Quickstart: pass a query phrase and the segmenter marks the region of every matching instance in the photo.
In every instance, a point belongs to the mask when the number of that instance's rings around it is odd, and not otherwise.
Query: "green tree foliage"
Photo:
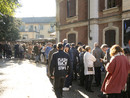
[[[18,1],[19,0],[0,0],[0,12],[5,15],[13,16],[15,12],[15,9],[21,6]],[[1,18],[1,14],[0,16]]]
[[[21,21],[20,20],[15,18],[11,16],[4,16],[2,17],[4,22],[0,22],[0,41],[14,41],[18,39],[19,39],[19,28],[21,24]]]
[[[0,41],[6,41],[4,40],[9,41],[13,41],[19,38],[19,32],[18,34],[19,30],[19,27],[21,23],[20,20],[17,19],[13,17],[15,13],[15,9],[21,6],[18,0],[0,0],[0,13],[2,13],[3,15],[0,14]]]

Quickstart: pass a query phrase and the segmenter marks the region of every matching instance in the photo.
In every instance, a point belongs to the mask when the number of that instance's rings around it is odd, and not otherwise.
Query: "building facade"
[[[22,20],[21,18],[22,24],[20,28],[20,33],[19,31],[22,40],[27,39],[43,39],[52,38],[56,38],[56,35],[54,35],[55,29],[55,17],[29,17],[27,18],[22,18]],[[53,37],[52,35],[53,32]]]
[[[72,42],[76,43],[81,42],[84,44],[87,44],[93,47],[94,42],[98,42],[100,45],[104,43],[108,44],[110,47],[114,44],[118,44],[124,47],[128,42],[129,39],[130,41],[130,38],[127,38],[126,42],[125,41],[126,38],[124,38],[125,35],[130,23],[129,21],[130,17],[130,9],[129,4],[130,6],[130,0],[56,0],[57,6],[57,14],[56,18],[57,24],[57,33],[59,37],[59,41],[61,41],[65,38],[67,38],[70,43]],[[123,22],[126,21],[128,22]],[[124,26],[125,24],[125,28]]]

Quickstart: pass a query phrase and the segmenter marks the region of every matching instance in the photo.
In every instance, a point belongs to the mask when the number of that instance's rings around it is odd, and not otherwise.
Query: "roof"
[[[56,22],[56,18],[54,17],[25,17],[21,19],[23,21],[21,22],[28,23],[52,23]]]

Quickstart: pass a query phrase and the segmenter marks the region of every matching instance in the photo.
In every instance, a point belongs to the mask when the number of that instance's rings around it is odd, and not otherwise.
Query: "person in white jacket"
[[[89,92],[95,92],[93,91],[92,91],[91,86],[93,78],[94,73],[95,75],[94,64],[93,64],[96,60],[96,58],[89,52],[91,52],[91,48],[88,46],[86,46],[85,49],[86,49],[86,53],[84,55],[84,59],[83,57],[84,61],[84,68],[85,82],[85,89]]]

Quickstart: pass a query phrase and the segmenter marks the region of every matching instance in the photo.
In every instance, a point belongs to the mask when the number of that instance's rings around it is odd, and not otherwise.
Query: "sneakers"
[[[64,91],[69,91],[69,88],[68,87],[64,87],[63,90]]]

